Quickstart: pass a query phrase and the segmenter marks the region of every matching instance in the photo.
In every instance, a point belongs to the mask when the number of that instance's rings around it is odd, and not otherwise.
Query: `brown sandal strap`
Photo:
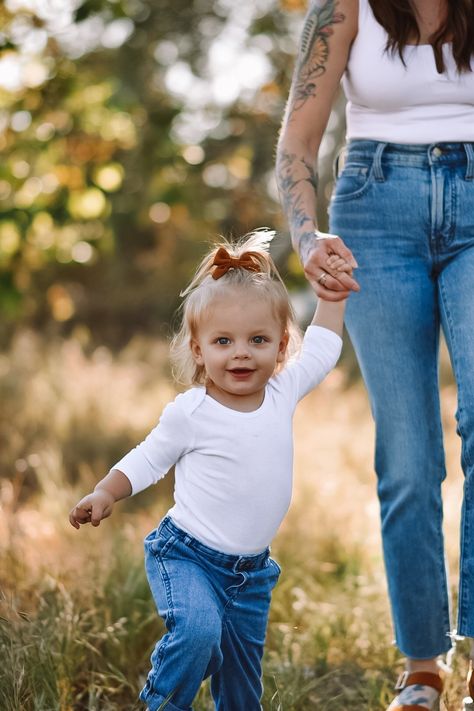
[[[425,672],[421,671],[419,672],[415,672],[404,675],[402,683],[395,688],[400,690],[406,688],[407,686],[418,685],[428,686],[436,690],[440,695],[443,690],[443,681],[437,673]]]

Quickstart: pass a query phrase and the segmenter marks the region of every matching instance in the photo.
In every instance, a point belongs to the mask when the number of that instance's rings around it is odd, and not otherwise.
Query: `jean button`
[[[441,156],[443,152],[442,149],[437,146],[433,149],[432,154],[435,157],[439,157]]]

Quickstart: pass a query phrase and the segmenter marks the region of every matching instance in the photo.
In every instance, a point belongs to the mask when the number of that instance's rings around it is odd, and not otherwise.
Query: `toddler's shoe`
[[[429,672],[412,672],[414,673],[403,672],[399,678],[394,689],[399,692],[397,696],[388,707],[387,711],[440,711],[440,698],[443,688],[443,682],[438,674]]]

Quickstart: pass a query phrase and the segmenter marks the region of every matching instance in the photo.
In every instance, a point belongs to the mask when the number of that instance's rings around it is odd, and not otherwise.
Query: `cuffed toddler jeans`
[[[261,666],[271,594],[280,574],[279,566],[270,558],[268,549],[257,555],[242,556],[225,554],[206,546],[176,526],[170,517],[165,517],[158,528],[145,539],[145,562],[148,579],[160,615],[164,620],[168,631],[156,646],[151,658],[152,668],[140,697],[151,711],[157,711],[165,701],[164,709],[171,711],[189,711],[203,679],[211,676],[211,692],[218,711],[261,711],[260,699],[262,694]]]
[[[336,183],[330,206],[330,230],[344,240],[360,265],[355,275],[362,289],[348,298],[346,323],[365,380],[376,425],[376,448],[375,461],[381,510],[383,546],[396,639],[401,652],[415,659],[431,658],[451,648],[451,621],[443,541],[441,486],[445,473],[438,381],[438,350],[440,327],[445,335],[458,388],[457,426],[462,440],[462,464],[465,476],[464,497],[462,509],[458,634],[474,637],[474,145],[470,143],[403,145],[356,139],[348,144],[345,162]]]

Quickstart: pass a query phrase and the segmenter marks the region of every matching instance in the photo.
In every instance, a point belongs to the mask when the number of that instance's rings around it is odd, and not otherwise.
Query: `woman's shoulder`
[[[336,14],[343,17],[346,24],[350,30],[351,34],[356,35],[357,33],[359,17],[367,12],[369,8],[369,0],[336,0],[335,2],[332,0],[328,0],[323,4],[326,6]]]

